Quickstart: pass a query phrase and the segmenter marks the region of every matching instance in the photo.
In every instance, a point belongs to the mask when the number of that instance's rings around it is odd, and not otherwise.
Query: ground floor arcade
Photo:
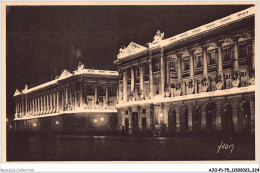
[[[255,125],[255,96],[254,92],[247,92],[249,93],[227,95],[195,99],[189,99],[177,101],[161,102],[146,104],[137,104],[130,106],[118,108],[118,122],[117,129],[122,131],[122,133],[126,135],[136,133],[150,132],[154,135],[170,135],[178,133],[187,133],[206,132],[225,131],[254,133]]]

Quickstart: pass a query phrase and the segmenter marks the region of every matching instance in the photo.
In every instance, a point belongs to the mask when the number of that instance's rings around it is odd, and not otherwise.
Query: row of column
[[[29,99],[26,95],[25,98],[20,101],[16,102],[16,115],[25,116],[33,116],[38,115],[49,114],[59,112],[59,94],[56,90],[56,92],[53,92],[46,94],[33,97],[29,97]]]
[[[166,60],[166,66],[165,64],[165,60],[163,52],[165,50],[161,49],[160,56],[160,95],[164,97],[165,88],[166,86],[170,87],[170,61],[168,57]],[[220,76],[223,81],[224,77],[223,73],[222,56],[222,43],[224,42],[219,42],[215,45],[217,45],[215,54],[218,55],[217,58],[217,76]],[[182,92],[185,88],[182,78],[182,63],[181,61],[182,57],[182,53],[177,53],[177,84],[182,85]],[[206,78],[208,82],[208,67],[207,46],[202,46],[203,66],[203,78]],[[239,70],[238,51],[238,42],[234,42],[233,45],[234,53],[233,58],[232,71],[234,72]],[[153,84],[154,86],[153,79],[152,60],[151,51],[150,53],[150,59],[148,60],[149,68],[149,82],[150,98],[153,98]],[[127,81],[128,77],[127,70],[126,67],[123,73],[123,102],[127,102],[128,98],[127,87]],[[189,64],[190,68],[189,69],[190,79],[194,81],[194,55],[191,50],[189,53]],[[134,68],[130,66],[131,70],[131,91],[133,94],[134,90],[135,82]],[[140,67],[140,90],[144,90],[143,82],[143,78],[144,74],[143,71],[143,67]],[[254,53],[254,40],[252,40],[252,55],[252,68],[254,69],[255,65],[254,64],[255,60],[253,59],[255,58]],[[166,67],[166,72],[165,69],[165,65]]]
[[[82,90],[79,90],[79,95],[75,88],[72,84],[70,87],[66,87],[62,88],[62,92],[61,92],[60,96],[58,91],[53,92],[33,97],[27,97],[27,95],[23,96],[20,101],[16,100],[15,111],[16,115],[23,116],[31,116],[48,114],[55,113],[59,112],[59,110],[68,110],[63,108],[70,106],[74,109],[78,108],[82,108],[83,103]],[[94,88],[94,102],[97,103],[98,99],[98,90],[96,85]],[[108,86],[106,86],[105,91],[105,98],[106,102],[109,102]],[[77,97],[78,95],[80,96],[79,102]],[[61,97],[61,101],[60,103],[60,98],[58,98]]]

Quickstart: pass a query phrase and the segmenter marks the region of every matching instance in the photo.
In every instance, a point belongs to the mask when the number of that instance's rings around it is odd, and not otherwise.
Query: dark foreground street
[[[59,135],[27,135],[15,134],[7,134],[7,161],[181,161],[204,160],[255,160],[255,155],[254,136],[248,137],[243,137],[239,136],[231,138],[223,137],[175,137],[168,138],[164,137],[117,137],[91,136]]]

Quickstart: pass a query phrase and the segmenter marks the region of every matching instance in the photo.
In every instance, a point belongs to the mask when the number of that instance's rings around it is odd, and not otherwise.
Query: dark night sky
[[[142,45],[148,42],[153,41],[153,37],[158,29],[165,33],[165,38],[167,38],[194,28],[250,7],[249,5],[240,5],[233,6],[229,5],[215,6],[202,6],[56,6],[28,7],[24,6],[16,7],[7,7],[7,50],[6,54],[7,72],[7,117],[14,117],[14,107],[13,95],[16,88],[22,90],[27,83],[29,88],[51,80],[51,76],[58,75],[64,68],[68,69],[71,46],[80,50],[83,56],[73,59],[74,64],[73,66],[74,70],[78,61],[82,61],[86,68],[117,70],[113,63],[116,58],[120,47],[123,45],[127,46],[132,41]]]

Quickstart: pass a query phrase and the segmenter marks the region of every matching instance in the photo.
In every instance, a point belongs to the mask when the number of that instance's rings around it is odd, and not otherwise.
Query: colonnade
[[[195,71],[195,63],[194,56],[195,58],[194,49],[200,50],[203,59],[202,72],[201,78],[206,80],[207,84],[209,82],[208,78],[209,74],[208,70],[212,65],[216,67],[216,77],[224,83],[223,64],[223,44],[232,46],[233,51],[232,60],[232,65],[231,74],[232,76],[235,72],[239,72],[239,41],[240,37],[234,37],[228,42],[224,40],[207,43],[203,45],[198,45],[194,46],[188,50],[184,50],[178,51],[171,53],[164,53],[165,51],[163,47],[159,53],[160,63],[160,83],[157,85],[160,87],[159,94],[160,96],[164,97],[167,87],[170,87],[171,70],[169,65],[171,61],[177,62],[176,69],[177,67],[177,85],[181,88],[179,88],[184,95],[186,87],[183,78],[183,72],[189,73],[188,79],[194,83]],[[123,91],[123,93],[119,93],[122,97],[123,102],[132,101],[128,98],[129,96],[137,97],[136,93],[136,76],[134,70],[138,68],[140,69],[140,76],[139,81],[140,85],[140,91],[143,92],[149,90],[149,96],[144,99],[150,99],[154,97],[154,75],[153,66],[154,56],[152,55],[152,51],[150,51],[150,56],[142,59],[136,62],[132,62],[131,64],[122,65],[118,68],[122,71],[120,71],[123,75],[123,89],[118,92]],[[246,38],[242,40],[248,40],[249,44],[252,44],[252,51],[250,68],[254,70],[255,66],[254,45],[254,39],[250,38]],[[144,85],[144,69],[144,65],[148,65],[149,69],[149,88]],[[209,60],[209,51],[213,51],[213,55],[211,55],[215,57],[215,63],[210,65]],[[131,79],[130,92],[129,94],[128,90],[128,74],[130,70]],[[189,68],[187,71],[183,68],[185,59],[189,61]],[[158,57],[158,54],[154,55]],[[121,100],[121,98],[118,99]]]

